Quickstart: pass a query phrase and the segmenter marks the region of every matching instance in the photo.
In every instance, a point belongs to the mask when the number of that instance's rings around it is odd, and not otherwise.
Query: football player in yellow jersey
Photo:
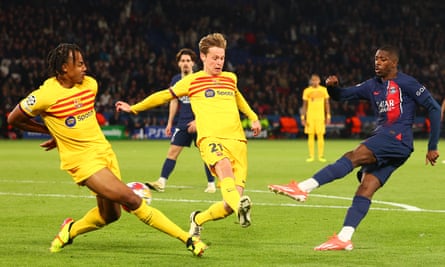
[[[317,74],[313,74],[310,79],[309,84],[310,86],[303,90],[303,105],[301,113],[301,122],[304,127],[305,125],[305,132],[308,136],[308,142],[309,158],[305,161],[310,162],[314,161],[315,149],[315,135],[317,136],[318,152],[318,160],[322,162],[326,162],[324,155],[324,137],[326,125],[330,123],[331,116],[330,113],[329,96],[326,87],[320,85],[320,78]]]
[[[243,112],[252,122],[252,130],[256,136],[261,130],[261,126],[257,116],[249,106],[237,87],[237,77],[234,73],[222,71],[225,58],[226,40],[221,33],[212,33],[202,38],[199,43],[200,57],[203,63],[203,70],[188,75],[179,81],[171,88],[154,93],[139,103],[130,106],[127,102],[117,101],[116,106],[117,111],[131,112],[135,114],[167,102],[171,99],[187,95],[189,96],[192,108],[195,115],[196,125],[198,135],[197,142],[202,158],[220,181],[221,190],[223,201],[214,204],[204,211],[194,211],[190,216],[190,234],[194,236],[201,236],[201,225],[208,221],[222,219],[233,213],[237,214],[241,227],[248,227],[251,223],[250,213],[251,201],[248,196],[243,195],[247,174],[247,141],[241,123],[239,111]]]
[[[86,76],[86,68],[80,48],[76,45],[63,43],[59,45],[48,54],[48,68],[50,76],[38,89],[32,92],[15,107],[8,118],[8,122],[18,128],[28,131],[50,134],[52,138],[40,145],[48,150],[58,147],[61,163],[61,168],[67,171],[78,185],[87,187],[96,194],[97,205],[85,214],[83,218],[76,221],[70,218],[65,219],[58,234],[52,242],[50,248],[50,252],[58,252],[66,245],[71,244],[74,238],[81,234],[99,229],[119,219],[121,212],[121,204],[125,206],[144,223],[181,240],[194,255],[201,256],[207,246],[197,237],[193,237],[174,223],[158,210],[150,206],[121,181],[120,172],[117,160],[111,146],[102,133],[95,116],[94,103],[98,88],[97,83],[92,77]],[[32,119],[40,114],[45,124],[39,123]]]

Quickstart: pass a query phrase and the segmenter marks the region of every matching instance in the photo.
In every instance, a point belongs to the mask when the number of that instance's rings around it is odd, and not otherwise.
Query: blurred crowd
[[[188,47],[197,51],[197,43],[202,36],[211,32],[222,32],[228,39],[225,68],[236,73],[239,79],[238,87],[255,110],[263,117],[271,115],[288,116],[298,115],[303,91],[311,74],[316,73],[324,78],[330,74],[339,75],[342,85],[352,85],[372,77],[374,73],[373,57],[376,49],[383,44],[394,44],[400,48],[400,69],[415,77],[429,89],[440,103],[445,93],[444,83],[445,69],[444,15],[445,2],[428,0],[420,1],[404,1],[366,0],[353,2],[345,0],[281,1],[253,0],[194,1],[180,0],[147,1],[141,0],[94,0],[81,2],[69,0],[0,1],[0,124],[2,135],[7,134],[6,115],[20,99],[39,86],[45,78],[46,56],[50,49],[62,42],[75,42],[84,50],[89,73],[98,80],[100,88],[96,108],[103,117],[103,124],[124,124],[129,130],[145,125],[164,125],[168,108],[164,106],[137,116],[128,116],[115,113],[113,107],[115,101],[121,99],[135,104],[151,93],[167,87],[173,75],[178,72],[174,54],[181,48]],[[367,103],[332,103],[333,115],[357,114],[362,116],[371,115]]]

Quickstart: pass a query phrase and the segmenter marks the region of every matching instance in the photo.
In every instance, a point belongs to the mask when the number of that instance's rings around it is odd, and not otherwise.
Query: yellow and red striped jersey
[[[48,79],[36,90],[32,92],[24,99],[20,103],[21,110],[31,117],[35,117],[40,115],[51,134],[56,140],[60,156],[62,169],[69,169],[77,166],[84,153],[88,153],[88,150],[96,150],[110,147],[109,143],[104,136],[97,121],[94,105],[98,87],[96,80],[86,75],[81,85],[80,83],[71,88],[64,88],[60,84],[54,77]]]
[[[235,74],[231,72],[222,72],[220,75],[212,76],[203,71],[200,71],[195,73],[188,75],[175,84],[171,91],[176,97],[187,95],[189,96],[192,108],[195,115],[198,136],[198,140],[204,137],[214,137],[243,140],[247,140],[241,124],[239,111],[243,112],[249,119],[254,120],[259,119],[253,111],[237,88],[237,78]]]
[[[303,100],[307,101],[306,120],[324,120],[326,111],[325,108],[325,103],[328,98],[329,100],[329,95],[326,87],[322,86],[315,87],[308,87],[304,89],[303,94]]]
[[[172,88],[160,91],[149,96],[142,101],[136,104],[131,106],[131,112],[137,113],[154,107],[167,102],[175,97],[189,96],[190,101],[195,117],[198,137],[198,141],[204,137],[216,137],[229,139],[246,140],[246,138],[241,124],[239,111],[243,112],[251,121],[258,120],[258,117],[248,104],[237,88],[237,78],[235,74],[231,72],[223,72],[219,75],[215,76],[210,75],[203,71],[201,71],[187,75],[175,84]]]

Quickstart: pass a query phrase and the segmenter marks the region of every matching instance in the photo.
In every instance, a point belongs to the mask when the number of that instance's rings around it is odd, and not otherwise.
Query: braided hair
[[[47,58],[48,69],[47,70],[50,77],[62,75],[65,73],[62,68],[63,64],[67,64],[69,59],[71,56],[74,63],[76,59],[75,56],[77,51],[82,54],[82,52],[78,45],[69,43],[61,43],[55,48],[50,51]]]

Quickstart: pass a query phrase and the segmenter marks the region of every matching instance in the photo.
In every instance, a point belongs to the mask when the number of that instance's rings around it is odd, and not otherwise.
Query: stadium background
[[[284,1],[268,1],[264,0],[190,1],[169,0],[163,1],[112,1],[98,0],[81,2],[66,0],[29,1],[18,0],[0,2],[0,118],[1,138],[20,138],[23,134],[6,125],[6,116],[16,103],[39,85],[45,78],[45,59],[49,50],[61,42],[76,42],[84,50],[89,71],[100,83],[100,92],[97,99],[97,110],[106,120],[105,125],[117,125],[117,129],[123,129],[132,137],[142,136],[141,128],[147,130],[147,126],[163,129],[168,110],[166,105],[135,117],[114,113],[113,103],[119,99],[135,103],[151,93],[166,87],[172,76],[178,72],[174,56],[178,49],[186,46],[196,50],[200,37],[214,31],[222,32],[228,39],[226,70],[234,71],[239,77],[239,88],[252,106],[268,125],[269,131],[266,137],[271,138],[302,136],[291,131],[287,133],[280,132],[279,118],[287,116],[298,119],[302,91],[306,86],[310,74],[317,73],[324,77],[330,74],[338,74],[343,85],[352,85],[372,76],[374,51],[382,44],[393,44],[399,46],[401,53],[400,69],[413,76],[427,86],[439,103],[443,100],[445,67],[444,46],[445,4],[441,1],[388,1],[380,0],[348,1],[344,0]],[[359,135],[363,135],[373,126],[368,119],[372,116],[367,103],[345,103],[331,102],[334,124],[329,127],[329,135],[349,137],[351,133],[346,119],[357,118],[362,122]],[[415,134],[422,136],[426,134],[425,112],[419,108]],[[155,139],[163,136],[159,131],[154,134]]]

